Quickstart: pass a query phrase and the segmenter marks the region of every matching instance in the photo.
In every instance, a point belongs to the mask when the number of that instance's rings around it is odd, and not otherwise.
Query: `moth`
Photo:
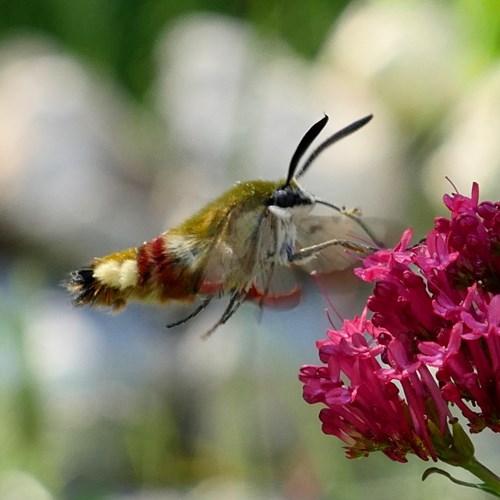
[[[120,310],[131,300],[165,302],[173,301],[192,302],[198,299],[198,305],[186,317],[167,326],[171,327],[184,323],[205,309],[213,299],[228,297],[228,303],[221,317],[204,335],[208,336],[231,317],[246,300],[253,300],[262,305],[277,305],[296,302],[301,290],[294,284],[284,290],[284,273],[294,268],[325,273],[350,267],[359,255],[367,254],[380,245],[357,211],[346,209],[314,196],[297,183],[321,152],[333,144],[361,128],[372,119],[372,114],[352,123],[329,137],[312,151],[299,168],[301,159],[328,122],[326,115],[308,130],[298,145],[290,161],[287,178],[276,181],[256,180],[238,183],[181,224],[138,246],[93,259],[88,266],[71,273],[66,285],[76,306],[100,306]],[[327,206],[335,211],[336,215],[315,215],[311,213],[317,204]]]

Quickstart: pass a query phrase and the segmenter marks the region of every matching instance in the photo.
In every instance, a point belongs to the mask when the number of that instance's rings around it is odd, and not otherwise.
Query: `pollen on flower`
[[[451,213],[449,218],[436,218],[434,227],[420,243],[411,245],[412,230],[405,231],[395,249],[383,249],[365,258],[362,267],[354,271],[362,279],[375,285],[362,316],[344,322],[341,329],[328,331],[328,338],[317,343],[322,366],[303,366],[299,376],[304,385],[304,399],[310,403],[323,403],[325,407],[320,414],[324,432],[338,437],[344,441],[349,459],[379,450],[394,460],[405,461],[406,453],[413,453],[425,460],[439,458],[454,464],[461,460],[459,448],[453,449],[449,423],[457,408],[467,420],[471,432],[478,432],[487,427],[497,433],[500,428],[500,202],[480,202],[478,185],[474,183],[470,197],[459,194],[444,195],[444,203]]]

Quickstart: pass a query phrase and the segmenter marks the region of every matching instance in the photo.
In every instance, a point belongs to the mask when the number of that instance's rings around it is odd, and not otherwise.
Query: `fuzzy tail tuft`
[[[69,279],[65,284],[66,288],[73,296],[73,305],[77,307],[87,306],[94,307],[111,307],[115,310],[120,310],[126,305],[127,299],[121,290],[102,283],[95,277],[93,269],[89,268],[71,272]]]
[[[65,284],[66,287],[74,297],[73,301],[73,305],[80,306],[93,302],[97,293],[96,290],[96,280],[93,275],[93,269],[83,269],[81,270],[71,272],[69,279]]]
[[[65,285],[67,289],[73,296],[73,304],[78,307],[85,306],[111,307],[115,310],[122,309],[133,292],[137,282],[137,269],[135,257],[135,249],[129,249],[103,258],[93,260],[89,267],[74,271],[70,275]]]

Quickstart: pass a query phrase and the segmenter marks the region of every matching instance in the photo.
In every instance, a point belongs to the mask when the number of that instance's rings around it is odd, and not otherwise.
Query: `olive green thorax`
[[[235,216],[255,211],[264,211],[266,208],[266,202],[273,194],[278,189],[284,185],[285,180],[273,181],[267,181],[256,180],[238,183],[224,193],[219,197],[211,202],[193,216],[169,232],[180,234],[186,236],[210,237],[216,234],[219,228],[220,223],[226,218],[229,213]]]

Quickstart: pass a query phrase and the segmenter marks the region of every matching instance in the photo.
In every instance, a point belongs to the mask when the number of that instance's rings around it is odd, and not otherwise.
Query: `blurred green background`
[[[323,154],[302,182],[313,192],[344,206],[360,206],[368,217],[396,227],[414,226],[418,239],[443,210],[440,196],[452,189],[445,176],[466,194],[474,180],[480,183],[482,198],[498,199],[500,163],[500,19],[497,1],[225,1],[27,0],[22,2],[0,1],[0,499],[282,499],[425,498],[483,498],[433,477],[420,485],[424,463],[395,464],[378,455],[352,462],[344,459],[340,442],[321,434],[317,408],[304,404],[297,376],[299,365],[316,362],[315,343],[330,325],[324,313],[327,303],[315,285],[306,283],[305,303],[292,311],[263,311],[262,318],[250,304],[204,343],[199,337],[221,312],[215,308],[172,332],[163,326],[187,313],[184,307],[133,306],[116,317],[100,311],[74,310],[60,284],[67,272],[97,256],[146,241],[188,215],[240,179],[282,177],[299,138],[324,112],[331,116],[330,133],[370,112],[376,117],[365,129]],[[340,279],[330,298],[345,318],[358,313],[367,290],[352,290]],[[491,468],[499,465],[494,441],[483,435],[477,437],[478,454]]]

